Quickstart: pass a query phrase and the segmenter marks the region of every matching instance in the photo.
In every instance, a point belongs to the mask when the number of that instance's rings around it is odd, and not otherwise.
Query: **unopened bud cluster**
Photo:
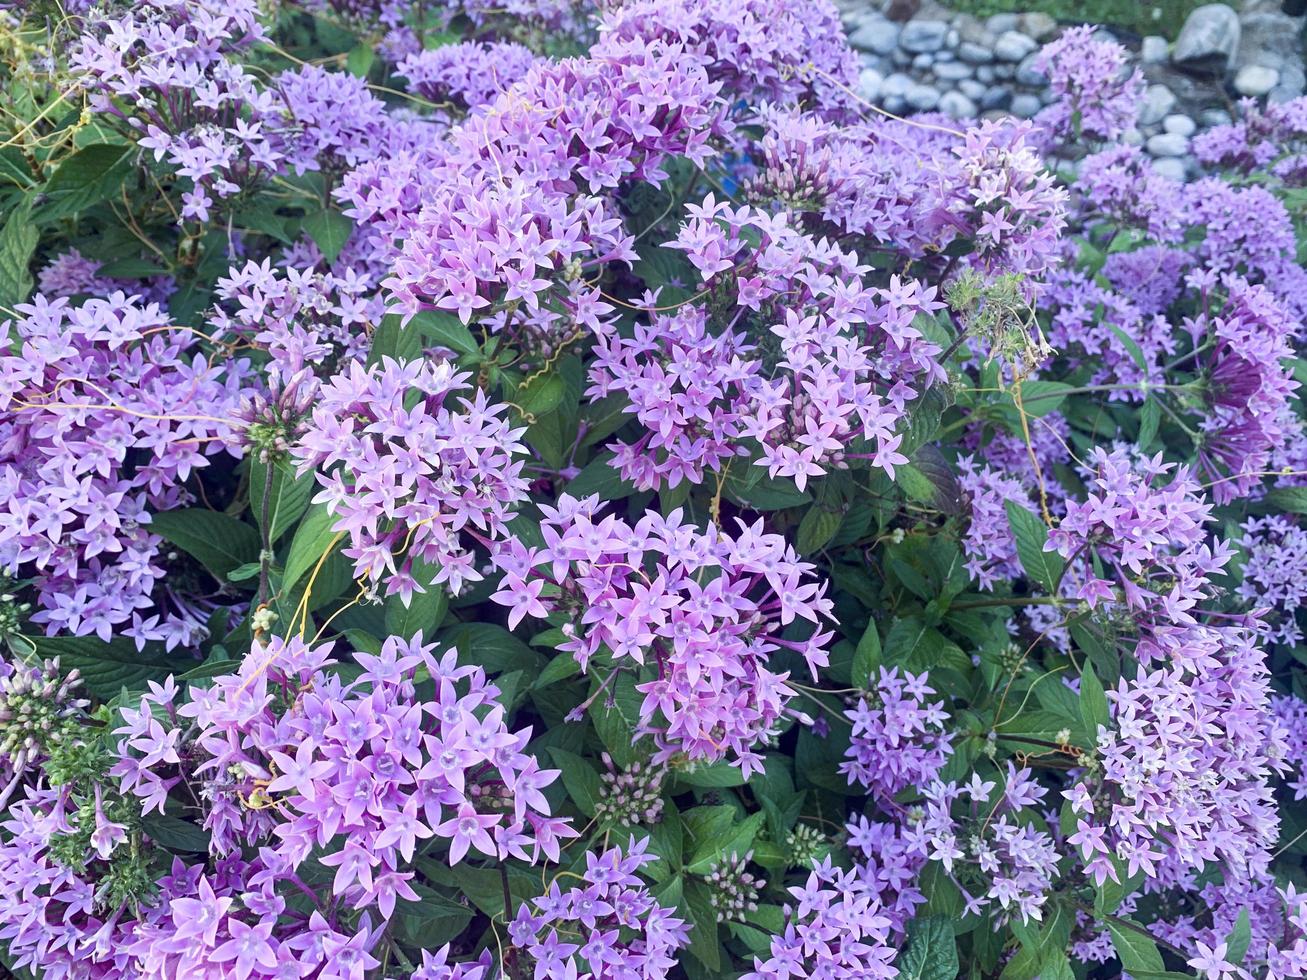
[[[625,827],[641,824],[656,824],[661,818],[664,804],[661,794],[666,769],[636,762],[626,769],[616,769],[609,754],[604,753],[602,757],[608,768],[601,776],[601,795],[596,804],[596,818],[616,827]]]
[[[746,870],[754,854],[750,851],[741,856],[734,854],[723,857],[713,864],[708,874],[704,876],[710,890],[710,901],[719,923],[731,921],[744,921],[746,914],[757,911],[759,892],[767,883]]]
[[[263,462],[287,453],[304,428],[304,423],[312,407],[318,384],[311,368],[305,367],[283,380],[277,376],[271,379],[266,393],[256,393],[245,398],[236,414],[245,424],[244,440],[248,447],[256,451]]]
[[[814,867],[830,850],[829,842],[823,833],[812,825],[799,823],[786,836],[785,845],[789,864],[793,866]]]
[[[88,704],[87,700],[74,698],[73,694],[79,683],[79,674],[76,669],[61,679],[58,660],[50,660],[36,666],[19,665],[11,675],[0,679],[0,755],[8,760],[15,769],[21,769],[34,759],[50,754],[51,748],[61,744],[75,726],[72,717]]]

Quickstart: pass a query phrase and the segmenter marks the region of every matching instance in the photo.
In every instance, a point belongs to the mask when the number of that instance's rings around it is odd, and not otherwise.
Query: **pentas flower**
[[[1106,393],[1108,400],[1141,401],[1145,397],[1141,387],[1145,382],[1164,383],[1161,366],[1179,350],[1178,342],[1168,321],[1159,313],[1147,314],[1127,296],[1103,285],[1078,269],[1067,267],[1052,274],[1039,299],[1039,307],[1050,315],[1047,339],[1071,369],[1088,369],[1088,383],[1120,386]]]
[[[904,834],[937,863],[962,893],[967,915],[998,911],[1018,917],[1024,922],[1041,921],[1056,877],[1059,854],[1052,836],[1029,817],[1048,792],[1027,769],[1017,769],[1009,762],[998,780],[984,780],[975,772],[968,783],[937,781],[925,788],[924,814]]]
[[[854,871],[877,897],[883,914],[889,921],[892,934],[896,937],[902,936],[917,910],[927,899],[916,885],[928,861],[927,851],[905,826],[906,820],[871,820],[865,816],[854,815],[845,827],[849,848],[855,858]]]
[[[1262,105],[1253,99],[1243,99],[1238,104],[1239,118],[1232,123],[1211,127],[1195,135],[1192,146],[1195,157],[1208,168],[1237,171],[1243,174],[1273,174],[1289,186],[1302,186],[1307,177],[1307,161],[1303,158],[1307,145],[1307,98],[1300,97],[1289,101]]]
[[[847,761],[841,763],[840,771],[869,790],[870,795],[884,805],[905,788],[935,782],[952,749],[945,725],[947,718],[942,702],[927,700],[935,691],[928,686],[926,674],[913,675],[896,667],[882,667],[870,690],[845,714],[851,723],[851,743],[845,753]]]
[[[338,273],[288,262],[275,268],[269,258],[260,263],[251,260],[231,270],[214,285],[218,301],[207,319],[215,340],[254,345],[268,352],[272,360],[265,369],[272,377],[288,377],[311,365],[316,373],[346,362],[365,360],[370,344],[370,336],[384,315],[384,302],[377,292],[377,279],[366,270],[352,265]]]
[[[1224,303],[1212,288],[1212,277],[1196,274],[1188,278],[1202,296],[1204,312],[1185,324],[1201,354],[1202,396],[1205,410],[1201,420],[1198,460],[1213,479],[1212,494],[1217,503],[1226,503],[1247,493],[1260,482],[1276,448],[1283,445],[1302,428],[1289,404],[1300,383],[1293,378],[1291,364],[1294,352],[1290,342],[1300,327],[1266,287],[1249,284],[1235,276],[1224,277]]]
[[[1135,656],[1145,664],[1164,659],[1184,649],[1184,632],[1168,624],[1182,627],[1194,622],[1192,609],[1214,593],[1209,579],[1227,565],[1233,553],[1225,541],[1207,542],[1206,524],[1211,521],[1211,505],[1205,501],[1188,468],[1162,462],[1160,455],[1133,462],[1122,448],[1111,452],[1097,446],[1086,458],[1086,500],[1067,500],[1065,516],[1049,534],[1046,550],[1059,552],[1071,564],[1082,568],[1085,576],[1075,596],[1091,604],[1121,602],[1133,615],[1143,634]]]
[[[1185,186],[1156,171],[1151,160],[1139,147],[1123,145],[1109,148],[1086,157],[1081,163],[1073,189],[1076,195],[1079,219],[1095,227],[1100,224],[1115,231],[1120,224],[1138,228],[1159,243],[1168,244],[1180,242],[1188,219]]]
[[[1044,46],[1031,67],[1048,78],[1053,101],[1035,117],[1035,124],[1046,131],[1051,143],[1070,143],[1084,139],[1102,142],[1116,139],[1134,123],[1138,105],[1143,95],[1144,79],[1139,70],[1132,70],[1127,50],[1118,43],[1099,39],[1093,27],[1086,25],[1067,29],[1053,42]]]
[[[633,259],[632,240],[604,194],[631,177],[657,184],[664,178],[663,162],[675,155],[703,164],[709,153],[708,138],[725,131],[724,108],[699,61],[678,46],[634,41],[607,45],[601,56],[533,67],[519,84],[451,131],[443,159],[422,181],[431,191],[417,195],[422,210],[394,228],[402,234],[388,286],[399,308],[411,313],[427,307],[455,311],[464,321],[502,311],[497,330],[515,330],[515,315],[538,316],[543,308],[552,320],[579,311],[582,325],[598,330],[600,323],[586,308],[599,300],[596,286],[570,296],[565,285],[579,280],[584,268]]]
[[[651,324],[636,324],[629,340],[615,333],[597,339],[595,360],[590,364],[587,397],[594,400],[617,392],[631,399],[625,411],[633,413],[647,432],[634,443],[614,443],[614,465],[639,488],[675,487],[682,482],[701,484],[706,471],[719,472],[726,461],[747,452],[742,445],[745,415],[749,411],[760,368],[742,334],[729,331],[716,335],[708,331],[706,310],[690,304],[670,316],[655,315]]]
[[[1118,867],[1172,884],[1216,861],[1238,880],[1265,869],[1279,827],[1268,777],[1283,768],[1283,736],[1268,710],[1268,672],[1252,633],[1240,627],[1194,626],[1182,631],[1184,646],[1168,664],[1141,669],[1133,681],[1122,680],[1107,696],[1112,707],[1112,724],[1097,731],[1097,754],[1080,780],[1066,794],[1077,816],[1077,830],[1067,841],[1078,848],[1096,882],[1119,879]]]
[[[1116,292],[1131,302],[1145,317],[1163,313],[1184,294],[1185,274],[1193,264],[1193,258],[1182,250],[1153,244],[1131,251],[1116,252],[1107,256],[1101,272]]]
[[[640,729],[654,736],[659,762],[682,752],[691,759],[729,759],[747,775],[762,765],[755,745],[777,733],[795,693],[787,684],[788,672],[770,669],[771,656],[787,649],[801,654],[813,675],[828,662],[824,647],[832,634],[818,631],[802,642],[783,637],[784,630],[799,619],[816,626],[831,615],[824,584],[810,580],[814,567],[800,559],[782,537],[742,523],[736,536],[687,524],[679,508],[665,517],[651,511],[632,526],[613,515],[601,516],[598,497],[577,500],[565,494],[555,507],[542,507],[544,545],[536,548],[514,539],[495,546],[492,560],[504,574],[493,600],[510,608],[510,628],[527,615],[557,620],[567,638],[557,649],[574,656],[584,669],[607,669],[602,685],[612,684],[623,667],[641,670]]]
[[[395,73],[407,80],[410,91],[435,103],[453,102],[464,109],[475,109],[491,102],[524,76],[539,59],[528,47],[512,42],[482,42],[466,41],[416,53],[400,61]]]
[[[1289,767],[1290,780],[1286,780],[1286,785],[1293,790],[1295,800],[1307,798],[1307,703],[1295,696],[1273,696],[1271,703],[1276,719],[1284,734],[1285,760]]]
[[[264,860],[290,874],[312,855],[333,871],[331,894],[357,908],[375,906],[388,920],[398,899],[415,900],[409,868],[416,854],[439,846],[453,865],[473,854],[535,861],[541,854],[558,861],[560,842],[576,835],[564,820],[552,818],[542,790],[557,778],[558,771],[543,769],[524,751],[531,730],[509,731],[497,689],[480,668],[458,665],[453,651],[437,657],[431,645],[390,637],[376,654],[355,653],[364,673],[349,684],[325,670],[330,649],[277,638],[254,649],[237,673],[220,678],[175,712],[198,728],[181,777],[200,783],[210,807],[205,821],[216,854],[261,844]],[[140,795],[148,783],[145,760],[131,756],[118,768],[126,788]],[[151,721],[133,716],[121,733],[135,753],[149,737]],[[434,694],[419,693],[418,670],[435,682]],[[294,692],[289,705],[276,691]]]
[[[411,149],[437,138],[444,128],[441,119],[428,120],[400,110],[388,111],[386,105],[371,92],[364,80],[346,72],[331,72],[312,65],[279,75],[276,89],[284,102],[287,116],[279,131],[285,146],[286,164],[297,173],[321,170],[332,176],[372,159],[388,159],[394,153]]]
[[[136,292],[145,302],[165,303],[174,286],[173,278],[166,276],[154,277],[147,281],[131,282],[127,280],[100,275],[101,262],[85,257],[75,247],[57,255],[42,268],[37,277],[37,291],[49,299],[83,297],[107,298],[115,292],[124,291]]]
[[[191,185],[182,195],[181,218],[204,222],[217,201],[230,197],[277,170],[283,159],[279,134],[283,112],[277,95],[261,87],[235,57],[265,39],[254,0],[144,0],[123,8],[93,8],[70,59],[73,73],[91,94],[91,108],[105,116],[123,119],[141,146]]]
[[[531,970],[538,980],[572,980],[580,976],[603,980],[663,980],[676,965],[676,954],[689,943],[689,926],[654,898],[637,872],[641,867],[660,858],[647,852],[649,840],[631,838],[626,848],[614,847],[598,853],[587,851],[585,869],[578,874],[581,883],[563,890],[556,879],[543,894],[522,905],[507,930],[511,946],[505,954],[509,961]]]
[[[107,642],[117,632],[134,638],[139,645],[155,640],[185,646],[205,636],[209,610],[190,597],[209,588],[176,575],[164,583],[169,557],[161,538],[149,532],[150,513],[183,506],[192,498],[183,485],[218,453],[235,451],[238,430],[234,415],[249,366],[242,362],[212,363],[198,351],[192,332],[173,325],[159,307],[119,293],[77,305],[40,296],[16,308],[20,319],[2,324],[8,339],[0,360],[0,562],[11,576],[32,578],[40,608],[32,618],[50,633],[97,634]]]
[[[767,466],[770,475],[792,477],[801,490],[809,479],[862,459],[890,474],[908,459],[897,451],[903,436],[896,431],[912,398],[945,375],[935,359],[939,351],[913,324],[918,314],[930,314],[943,307],[934,288],[892,277],[886,287],[870,286],[862,278],[869,270],[851,253],[797,230],[786,214],[771,215],[746,205],[736,208],[711,196],[687,209],[689,217],[669,246],[686,253],[730,328],[738,324],[757,352],[745,351],[735,339],[724,340],[723,357],[748,354],[749,374],[734,386],[748,393],[747,401],[727,389],[715,404],[730,427],[709,437],[720,443],[736,430],[762,447],[757,463]],[[614,390],[604,375],[612,370],[602,358],[595,393]],[[625,450],[617,465],[641,466]]]
[[[634,40],[648,43],[656,40],[681,45],[700,59],[731,105],[811,105],[831,114],[848,114],[853,108],[859,67],[855,53],[846,44],[836,5],[826,0],[639,0],[611,7],[599,24],[600,40],[594,51],[601,56],[608,46]]]
[[[357,576],[407,600],[413,592],[444,584],[456,595],[465,583],[478,581],[483,575],[475,566],[473,545],[499,539],[514,507],[526,497],[527,483],[522,477],[520,433],[503,418],[508,406],[490,404],[482,390],[463,398],[470,376],[456,371],[448,361],[398,362],[388,357],[369,368],[355,361],[324,386],[301,443],[293,451],[301,471],[314,470],[322,489],[315,498],[335,519],[333,530],[349,535],[350,544],[343,553],[354,561]]]
[[[817,865],[803,885],[788,889],[794,902],[786,905],[786,923],[783,932],[772,937],[768,957],[755,957],[753,970],[745,974],[742,980],[790,980],[828,978],[887,980],[899,974],[892,964],[897,950],[890,944],[891,919],[883,910],[876,884],[854,870],[839,869],[827,859]]]
[[[963,142],[953,149],[958,161],[959,179],[951,189],[956,201],[950,208],[952,221],[959,226],[958,238],[974,242],[976,250],[967,256],[967,262],[986,274],[1009,272],[1036,276],[1056,263],[1056,249],[1066,218],[1068,194],[1046,169],[1031,141],[1034,127],[1030,122],[988,121],[966,131]]]
[[[1023,482],[1013,477],[1004,467],[978,464],[974,456],[965,456],[958,459],[958,482],[969,504],[969,521],[961,542],[967,561],[967,571],[982,590],[991,590],[1000,582],[1011,580],[1023,574],[1007,515],[1006,504],[1013,501],[1027,507],[1030,497],[1029,489]]]

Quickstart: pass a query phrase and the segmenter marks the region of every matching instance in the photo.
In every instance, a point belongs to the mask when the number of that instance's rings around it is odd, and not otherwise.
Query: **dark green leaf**
[[[876,622],[872,620],[868,624],[855,650],[852,669],[852,681],[854,686],[865,689],[871,686],[872,678],[876,676],[880,665],[882,652],[880,639]]]
[[[590,762],[578,755],[552,746],[548,751],[553,758],[555,764],[561,771],[561,777],[568,794],[580,811],[588,817],[594,817],[596,810],[596,806],[601,794],[601,777]]]
[[[461,322],[456,314],[441,310],[424,310],[414,315],[403,329],[413,329],[431,345],[449,349],[458,354],[472,355],[480,352],[480,347],[468,327]]]
[[[1009,522],[1013,532],[1020,562],[1027,576],[1050,594],[1054,594],[1065,564],[1061,556],[1054,552],[1044,550],[1048,531],[1042,520],[1015,501],[1008,500],[1005,505]]]
[[[328,263],[335,262],[353,230],[354,222],[348,217],[334,210],[325,209],[313,213],[304,218],[302,225],[303,230],[312,240]]]
[[[176,664],[157,655],[137,650],[134,643],[124,638],[116,638],[107,643],[95,637],[53,637],[34,639],[38,655],[45,658],[59,658],[64,672],[77,668],[82,675],[86,688],[97,697],[108,699],[117,695],[122,688],[141,689],[147,680],[162,681],[171,673],[194,666],[195,662]]]
[[[131,170],[128,155],[131,148],[128,144],[99,143],[86,146],[62,161],[45,185],[44,191],[46,199],[36,216],[44,224],[80,211],[109,197],[120,193],[123,181]]]
[[[31,219],[28,201],[24,201],[22,205],[13,209],[0,230],[0,305],[10,308],[28,299],[33,286],[33,278],[30,272],[30,263],[39,239],[38,231]]]
[[[325,504],[315,504],[310,508],[293,536],[284,568],[283,579],[283,588],[288,591],[296,586],[301,578],[319,563],[339,542],[344,536],[343,532],[333,532],[332,527],[337,518],[328,513]]]
[[[949,920],[941,916],[918,916],[907,925],[907,945],[896,964],[902,980],[956,980],[959,964],[956,943],[952,926]]]
[[[795,546],[800,554],[809,555],[821,549],[834,537],[842,522],[842,515],[822,504],[818,503],[808,509],[799,525],[795,540]]]
[[[153,514],[149,529],[193,557],[220,581],[225,581],[229,572],[244,564],[258,561],[260,549],[259,533],[255,528],[226,514],[201,507],[179,509]]]
[[[1092,741],[1096,741],[1099,726],[1107,726],[1110,721],[1109,707],[1103,686],[1094,672],[1092,664],[1085,663],[1081,672],[1080,689],[1080,713],[1087,733]]]
[[[274,544],[302,517],[317,486],[316,480],[311,472],[297,475],[292,464],[284,459],[275,461],[267,509],[269,529],[269,541]],[[258,527],[263,528],[264,494],[267,487],[267,463],[255,458],[250,463],[250,490],[251,510]]]
[[[1226,959],[1230,964],[1241,965],[1247,953],[1251,940],[1251,932],[1249,912],[1246,906],[1241,910],[1234,926],[1226,939],[1227,946]]]
[[[1135,975],[1141,972],[1160,972],[1164,970],[1164,962],[1155,942],[1146,935],[1126,924],[1129,920],[1113,917],[1108,919],[1107,923],[1114,947],[1125,971]]]
[[[164,813],[155,812],[144,816],[142,820],[142,826],[146,835],[158,845],[175,852],[207,853],[210,845],[210,836],[209,832],[181,818]]]

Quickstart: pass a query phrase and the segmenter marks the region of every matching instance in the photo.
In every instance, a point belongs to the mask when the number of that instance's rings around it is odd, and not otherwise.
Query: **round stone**
[[[1260,97],[1271,92],[1280,81],[1280,71],[1274,68],[1250,63],[1239,70],[1234,79],[1234,88],[1241,95],[1248,97]]]
[[[1193,70],[1204,70],[1216,75],[1223,74],[1238,48],[1241,34],[1239,17],[1231,6],[1224,3],[1208,3],[1194,9],[1185,20],[1172,52],[1172,61]]]
[[[970,119],[975,117],[978,110],[975,102],[959,91],[949,91],[940,97],[937,109],[955,119]]]
[[[1232,118],[1226,110],[1217,108],[1209,108],[1201,111],[1199,117],[1201,125],[1206,128],[1231,124]]]
[[[986,111],[999,110],[1006,110],[1012,103],[1012,92],[1003,86],[994,86],[985,90],[980,100],[981,108]]]
[[[919,111],[929,111],[934,109],[938,106],[941,96],[939,91],[932,86],[914,82],[909,88],[904,97],[908,105],[913,109]]]
[[[934,71],[938,79],[957,82],[971,77],[973,71],[972,67],[963,62],[956,61],[937,64]]]
[[[1146,64],[1161,64],[1167,61],[1169,54],[1169,45],[1165,37],[1157,35],[1150,35],[1143,38],[1141,43],[1140,60]]]
[[[932,55],[928,53],[916,54],[912,61],[912,66],[915,71],[919,72],[923,72],[931,68],[934,63],[934,59]]]
[[[993,60],[993,54],[990,48],[968,41],[962,41],[957,48],[957,54],[960,59],[969,63],[979,65],[987,64]]]
[[[1027,56],[1038,49],[1039,45],[1034,39],[1027,35],[1018,31],[1010,30],[1001,34],[995,43],[994,50],[995,57],[1002,61],[1019,62]]]
[[[1052,37],[1058,31],[1058,24],[1055,18],[1045,12],[1031,12],[1019,16],[1019,27],[1026,34],[1038,41],[1044,41]]]
[[[1186,169],[1182,160],[1176,157],[1158,159],[1153,162],[1153,168],[1156,173],[1182,183],[1186,177]]]
[[[883,75],[875,69],[866,68],[861,71],[858,79],[857,92],[860,97],[869,102],[875,102],[880,98],[884,79]]]
[[[993,66],[987,64],[978,66],[976,73],[977,79],[983,83],[988,84],[994,82],[996,75]]]
[[[1046,86],[1048,82],[1047,77],[1034,66],[1039,56],[1037,51],[1024,58],[1018,66],[1016,73],[1016,81],[1020,84],[1033,88],[1038,88]]]
[[[900,72],[895,72],[884,78],[880,89],[882,97],[887,99],[892,98],[902,99],[906,94],[909,88],[914,84],[914,80],[909,76]]]
[[[1165,132],[1150,137],[1147,141],[1146,147],[1148,152],[1155,157],[1180,157],[1186,154],[1189,148],[1189,142],[1187,138],[1175,133]]]
[[[990,16],[986,21],[985,26],[990,33],[996,35],[1016,29],[1019,22],[1019,15],[1011,13],[1001,13]]]
[[[1038,96],[1027,93],[1021,93],[1012,98],[1010,107],[1013,114],[1022,118],[1033,118],[1043,106]]]
[[[958,90],[974,101],[979,101],[984,95],[987,90],[985,85],[977,80],[972,78],[962,79],[958,84]]]
[[[1124,144],[1134,146],[1143,146],[1145,139],[1144,134],[1137,128],[1132,127],[1123,133],[1121,139]]]
[[[1148,125],[1161,122],[1175,107],[1177,100],[1175,95],[1165,85],[1155,84],[1148,87],[1139,110],[1139,119],[1142,124]]]
[[[849,42],[852,47],[882,55],[890,54],[898,47],[901,28],[896,24],[882,17],[878,17],[866,21],[849,36]]]
[[[904,25],[899,37],[899,46],[904,50],[914,54],[938,51],[944,46],[949,29],[947,22],[938,20],[920,19],[910,21]]]
[[[1193,135],[1197,128],[1195,121],[1187,115],[1181,114],[1172,114],[1165,117],[1163,121],[1163,128],[1165,132],[1188,138]]]

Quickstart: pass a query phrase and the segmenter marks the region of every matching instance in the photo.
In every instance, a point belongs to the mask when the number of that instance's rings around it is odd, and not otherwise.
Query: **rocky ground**
[[[1032,67],[1037,51],[1067,26],[1044,13],[999,14],[983,19],[950,10],[933,0],[916,3],[839,0],[850,42],[862,55],[860,95],[893,113],[941,112],[960,119],[1009,113],[1029,119],[1050,99],[1045,78]],[[1189,153],[1190,140],[1199,129],[1228,122],[1238,99],[1247,97],[1283,102],[1304,94],[1303,19],[1282,13],[1280,0],[1243,0],[1242,4],[1209,3],[1192,11],[1172,43],[1160,35],[1142,37],[1114,34],[1132,52],[1149,85],[1139,127],[1125,138],[1145,147],[1161,170],[1179,179],[1194,175],[1198,167]]]

